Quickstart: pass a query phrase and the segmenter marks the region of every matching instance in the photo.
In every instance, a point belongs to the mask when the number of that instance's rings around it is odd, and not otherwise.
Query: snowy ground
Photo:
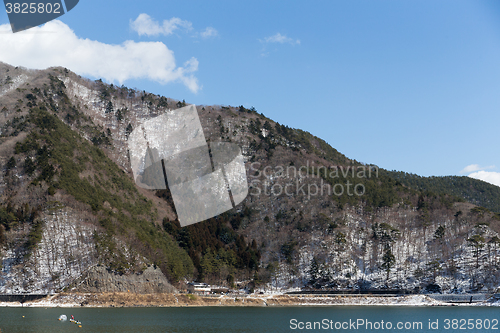
[[[495,302],[483,302],[470,304],[466,303],[448,303],[437,301],[425,295],[408,295],[396,297],[372,296],[365,295],[359,296],[329,295],[331,296],[311,295],[283,295],[273,294],[261,295],[259,294],[231,296],[226,295],[222,296],[196,296],[196,304],[188,304],[184,302],[180,302],[176,299],[183,296],[179,294],[168,294],[167,298],[175,299],[175,303],[171,301],[151,303],[145,306],[182,306],[186,305],[203,306],[229,306],[233,305],[244,306],[351,306],[500,306],[500,300]],[[22,304],[18,302],[0,302],[0,307],[81,307],[82,303],[87,307],[126,306],[136,306],[137,299],[133,302],[121,302],[119,293],[113,293],[108,295],[98,294],[69,294],[55,295],[39,300]],[[94,301],[110,295],[118,301],[116,305]],[[140,297],[157,298],[154,296],[166,296],[163,294],[152,294],[150,295],[136,295]],[[135,295],[127,294],[129,298]]]

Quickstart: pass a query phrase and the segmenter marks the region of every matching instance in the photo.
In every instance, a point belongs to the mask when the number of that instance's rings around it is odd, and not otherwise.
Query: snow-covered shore
[[[275,295],[239,295],[205,296],[186,294],[144,294],[122,293],[63,293],[50,296],[39,300],[22,303],[18,302],[0,302],[0,307],[173,307],[196,306],[340,306],[344,305],[349,306],[500,306],[500,301],[493,302],[465,303],[448,303],[435,300],[425,295],[405,295],[393,297],[389,296],[357,295]]]

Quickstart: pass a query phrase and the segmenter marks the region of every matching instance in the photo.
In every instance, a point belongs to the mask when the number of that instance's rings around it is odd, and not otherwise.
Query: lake
[[[165,332],[205,332],[316,332],[328,331],[341,332],[377,332],[390,330],[394,332],[499,332],[500,307],[434,307],[368,306],[329,306],[327,307],[195,307],[173,308],[7,308],[0,308],[0,328],[2,333],[20,332],[52,333],[63,332],[121,333],[130,332],[138,333]],[[60,314],[65,314],[68,318],[72,315],[83,324],[81,328],[69,322],[57,321]]]

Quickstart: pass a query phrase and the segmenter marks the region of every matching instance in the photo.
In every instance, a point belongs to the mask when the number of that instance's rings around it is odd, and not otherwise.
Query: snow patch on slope
[[[95,247],[93,237],[94,227],[81,219],[77,219],[70,209],[66,208],[46,213],[42,218],[44,223],[42,239],[27,260],[24,256],[11,250],[6,252],[2,259],[2,275],[0,279],[0,293],[14,294],[19,293],[53,293],[63,288],[96,263]],[[24,262],[24,265],[15,265],[18,264]]]

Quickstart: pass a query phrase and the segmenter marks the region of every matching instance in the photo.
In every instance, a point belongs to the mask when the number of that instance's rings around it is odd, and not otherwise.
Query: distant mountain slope
[[[440,194],[444,193],[462,198],[467,201],[476,205],[484,207],[496,213],[500,213],[500,187],[488,183],[483,181],[464,176],[424,177],[404,172],[390,171],[386,171],[389,176],[399,181],[403,184],[417,190],[428,191]]]

